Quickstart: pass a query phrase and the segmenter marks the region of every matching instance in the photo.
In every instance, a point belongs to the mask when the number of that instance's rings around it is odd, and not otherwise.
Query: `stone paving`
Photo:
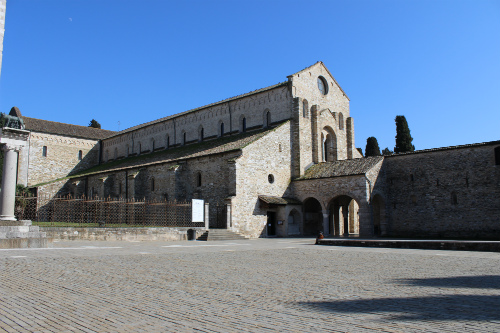
[[[312,239],[261,239],[245,241],[204,242],[56,242],[52,249],[22,249],[0,250],[0,331],[13,332],[315,332],[500,332],[500,253],[316,246]]]

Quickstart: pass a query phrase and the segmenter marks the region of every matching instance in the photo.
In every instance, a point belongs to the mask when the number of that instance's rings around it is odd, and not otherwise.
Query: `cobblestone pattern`
[[[500,270],[498,266],[499,254],[462,252],[329,247],[323,246],[301,245],[305,241],[256,240],[236,243],[216,242],[209,247],[202,242],[182,242],[183,246],[169,246],[165,243],[130,243],[121,249],[111,245],[104,249],[76,247],[36,251],[0,250],[0,266],[2,273],[0,288],[0,330],[7,332],[308,332],[498,332],[500,328]]]

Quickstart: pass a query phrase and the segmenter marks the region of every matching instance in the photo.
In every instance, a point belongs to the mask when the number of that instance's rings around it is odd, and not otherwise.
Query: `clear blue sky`
[[[268,1],[65,0],[7,0],[3,61],[0,83],[0,111],[7,113],[14,104],[26,116],[87,126],[93,117],[106,129],[121,130],[132,126],[284,81],[287,76],[320,60],[325,63],[351,100],[351,115],[354,119],[357,147],[365,148],[367,136],[376,136],[381,148],[394,148],[395,115],[406,115],[417,150],[422,149],[489,141],[500,140],[500,1],[465,0],[373,1]]]

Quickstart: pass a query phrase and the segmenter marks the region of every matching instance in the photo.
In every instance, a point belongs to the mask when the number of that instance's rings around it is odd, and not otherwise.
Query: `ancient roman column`
[[[16,183],[17,173],[18,153],[21,149],[21,146],[9,144],[4,144],[1,149],[4,151],[4,158],[2,182],[0,208],[0,220],[5,221],[16,221],[14,214],[15,205]]]

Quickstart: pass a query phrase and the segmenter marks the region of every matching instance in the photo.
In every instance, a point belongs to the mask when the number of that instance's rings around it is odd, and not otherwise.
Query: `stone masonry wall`
[[[500,238],[500,166],[495,164],[494,148],[500,146],[499,142],[495,144],[465,147],[385,157],[382,172],[384,176],[378,180],[386,184],[377,183],[376,188],[385,185],[387,194],[385,207],[387,211],[389,235],[405,237],[452,237],[475,238]]]
[[[267,211],[262,209],[257,195],[286,196],[291,178],[291,148],[290,143],[291,123],[287,122],[276,128],[271,132],[257,141],[244,148],[242,156],[236,160],[236,196],[231,200],[232,208],[232,227],[234,231],[254,238],[267,235],[266,229]],[[268,178],[270,174],[275,178],[271,184]]]
[[[319,120],[317,124],[311,124],[307,121],[301,121],[306,130],[313,133],[312,141],[321,142],[321,132],[325,126],[329,126],[333,131],[337,141],[337,151],[339,160],[348,158],[347,149],[347,121],[350,116],[349,105],[349,99],[338,85],[335,80],[329,73],[322,63],[318,63],[306,69],[288,77],[292,84],[292,93],[294,98],[299,97],[301,100],[302,117],[312,119],[313,106],[318,111],[318,117],[324,118],[326,113],[330,114],[333,119],[323,123],[326,120]],[[318,76],[322,76],[326,81],[328,85],[328,93],[324,96],[318,88]],[[301,164],[301,168],[309,165],[309,158],[305,155],[312,150],[307,151],[307,145],[301,145],[301,159],[305,160]],[[348,142],[354,146],[354,137],[353,133]],[[308,125],[319,126],[316,130],[308,127]],[[350,131],[354,133],[354,129],[351,125]],[[318,147],[316,154],[321,152]],[[312,152],[314,155],[314,146]],[[313,160],[317,159],[313,157]]]
[[[224,123],[224,134],[235,133],[242,131],[242,118],[246,117],[246,128],[251,129],[257,127],[262,128],[267,122],[265,115],[269,110],[271,117],[271,122],[274,123],[291,118],[292,101],[289,88],[285,85],[253,95],[184,114],[168,120],[103,140],[103,162],[130,155],[150,152],[156,149],[163,149],[169,146],[184,144],[184,132],[186,136],[186,143],[197,142],[201,137],[201,131],[203,127],[203,139],[211,139],[219,137],[221,133],[221,123]]]
[[[18,182],[30,186],[60,178],[67,176],[72,173],[97,165],[99,160],[99,148],[98,141],[45,133],[31,132],[29,137],[28,146],[21,150],[18,174]],[[43,146],[47,147],[46,156],[43,156]],[[81,160],[79,157],[80,150],[82,153]]]
[[[209,205],[209,215],[212,225],[217,218],[217,205],[222,212],[225,198],[235,193],[235,184],[233,180],[235,176],[232,160],[237,153],[220,154],[181,161],[157,164],[143,167],[98,174],[86,177],[84,181],[88,181],[87,195],[103,197],[121,198],[142,200],[144,198],[148,200],[189,201],[196,198],[205,200]],[[80,186],[77,195],[83,194],[84,186]]]
[[[302,202],[309,198],[314,198],[320,202],[324,214],[330,214],[330,207],[334,199],[343,195],[353,198],[357,203],[359,207],[359,229],[360,235],[364,236],[371,235],[371,214],[368,202],[370,186],[364,175],[357,176],[351,176],[317,179],[294,181],[292,185],[294,197]],[[333,230],[325,230],[328,235]]]

